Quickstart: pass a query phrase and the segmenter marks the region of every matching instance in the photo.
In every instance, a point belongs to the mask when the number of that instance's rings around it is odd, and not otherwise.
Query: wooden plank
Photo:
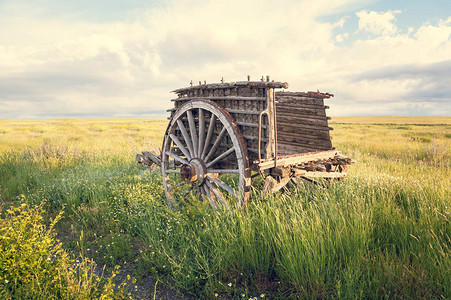
[[[328,150],[332,149],[332,145],[330,141],[318,140],[305,139],[297,138],[279,138],[278,136],[278,141],[286,145],[301,146],[310,147],[319,150]]]
[[[305,153],[318,151],[318,149],[315,149],[310,146],[306,147],[306,146],[297,145],[295,146],[291,145],[287,145],[280,142],[278,142],[278,155],[281,156],[291,155],[296,154],[300,154]]]
[[[324,105],[312,105],[299,102],[293,103],[289,102],[285,102],[281,103],[282,102],[276,102],[276,106],[279,107],[285,107],[294,109],[301,108],[316,110],[318,109],[323,110],[328,109],[331,107]]]
[[[288,116],[301,116],[311,118],[320,118],[318,119],[327,118],[326,113],[324,109],[318,110],[307,109],[301,108],[293,108],[281,107],[277,107],[277,114]]]
[[[290,128],[292,127],[297,129],[295,130],[310,130],[319,131],[327,133],[333,129],[332,127],[326,126],[308,125],[304,124],[292,123],[291,124],[284,122],[280,122],[280,120],[279,119],[277,123],[278,127],[276,128],[283,130],[287,129],[285,128]]]
[[[326,116],[325,112],[321,115],[315,115],[303,113],[302,111],[298,111],[293,109],[294,110],[288,111],[290,110],[282,110],[279,112],[278,110],[278,115],[280,115],[280,117],[285,119],[290,118],[295,118],[300,119],[298,118],[306,119],[325,120],[330,120],[331,118]]]
[[[281,95],[302,96],[312,97],[321,98],[327,98],[334,97],[334,95],[329,93],[322,93],[318,91],[308,91],[307,93],[303,92],[294,92],[284,91],[280,91],[276,94]]]
[[[265,153],[265,157],[267,158],[274,157],[276,154],[276,147],[275,149],[276,139],[275,133],[276,129],[275,118],[275,113],[274,90],[272,89],[267,89],[266,92],[267,105],[268,117],[268,123],[269,128],[268,133],[268,140],[266,144]]]
[[[207,84],[201,84],[197,86],[193,86],[182,88],[172,91],[172,92],[176,93],[180,93],[198,90],[214,89],[227,88],[233,88],[245,86],[253,87],[272,88],[288,88],[288,83],[284,82],[275,82],[253,81],[240,81],[238,82],[219,83]]]
[[[258,136],[255,136],[243,135],[243,138],[246,140],[258,140]],[[262,137],[261,140],[261,141],[266,142],[268,141],[268,138],[266,138]]]
[[[303,176],[311,178],[341,178],[346,176],[347,175],[346,173],[338,172],[311,172],[307,171],[307,173],[305,170],[295,169],[295,173],[294,176]]]
[[[214,101],[215,100],[236,100],[255,101],[265,101],[265,97],[254,97],[248,96],[250,97],[242,96],[198,96],[194,97],[181,97],[173,99],[170,100],[174,102],[177,101],[187,101],[201,99],[205,99]]]
[[[230,113],[242,114],[246,114],[259,115],[260,113],[260,111],[241,110],[226,108],[225,109]]]
[[[271,175],[276,176],[282,177],[286,177],[290,176],[292,172],[291,168],[287,167],[278,167],[276,168],[272,168],[270,172]]]
[[[279,126],[277,127],[278,133],[278,137],[283,136],[290,136],[295,137],[297,136],[315,139],[331,140],[330,136],[328,131],[316,130],[303,128],[302,126],[295,126],[291,127],[283,126]]]
[[[258,123],[253,123],[241,122],[237,122],[238,125],[248,127],[252,127],[256,128],[260,127],[258,125]],[[265,128],[266,130],[267,126],[266,125],[262,125],[261,128]]]
[[[330,147],[331,143],[332,142],[328,139],[322,139],[306,137],[298,135],[297,136],[293,136],[281,135],[282,136],[278,136],[278,141],[285,144],[292,144],[296,145],[296,143],[318,146]]]
[[[297,104],[276,103],[276,108],[282,112],[285,111],[291,112],[292,111],[298,111],[304,114],[316,115],[321,116],[325,116],[326,114],[326,106],[322,105],[321,106],[305,105],[301,103]]]
[[[292,178],[288,177],[282,178],[278,183],[273,177],[269,176],[265,179],[265,182],[263,188],[261,197],[264,198],[268,196],[269,194],[274,193],[278,191],[284,187],[291,179]]]
[[[282,96],[278,96],[276,92],[276,103],[281,104],[293,104],[293,105],[297,104],[301,104],[315,106],[324,106],[324,102],[323,99],[314,98],[310,97],[302,97]]]
[[[277,121],[279,126],[293,126],[293,124],[301,125],[306,125],[316,127],[320,130],[322,130],[318,127],[320,127],[324,130],[329,130],[328,122],[326,118],[320,119],[307,118],[299,117],[293,117],[281,115],[281,116],[278,115]]]
[[[274,160],[265,160],[260,163],[257,161],[255,162],[261,170],[270,168],[275,167],[280,167],[298,164],[304,163],[321,159],[329,159],[333,157],[339,153],[335,150],[329,150],[327,151],[323,151],[307,153],[300,154],[287,156],[283,157],[284,156],[278,157],[277,164],[276,166],[274,164]]]

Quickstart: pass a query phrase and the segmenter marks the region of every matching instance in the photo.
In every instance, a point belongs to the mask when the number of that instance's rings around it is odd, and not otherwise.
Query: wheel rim
[[[236,123],[231,115],[221,106],[209,100],[194,100],[186,103],[176,111],[168,127],[164,138],[162,150],[162,173],[164,190],[169,205],[176,206],[179,198],[193,195],[203,201],[208,201],[216,209],[219,205],[228,206],[228,199],[232,199],[237,209],[246,205],[249,197],[250,173],[246,144]]]

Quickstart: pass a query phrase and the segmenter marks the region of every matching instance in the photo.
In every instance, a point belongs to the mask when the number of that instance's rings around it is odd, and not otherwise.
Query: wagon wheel
[[[239,208],[246,205],[249,197],[250,173],[246,144],[236,123],[231,115],[221,106],[209,100],[194,100],[184,104],[174,114],[169,124],[164,138],[162,150],[162,163],[161,167],[164,189],[168,204],[172,206],[177,204],[177,200],[191,195],[203,201],[209,201],[214,209],[219,205],[229,206],[227,199],[232,199],[235,203],[235,207]],[[238,180],[233,180],[233,177],[238,177]]]

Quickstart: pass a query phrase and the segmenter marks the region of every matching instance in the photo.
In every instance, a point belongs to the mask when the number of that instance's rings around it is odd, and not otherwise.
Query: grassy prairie
[[[159,148],[168,121],[137,119],[97,120],[0,121],[0,199],[6,206],[23,204],[45,208],[44,218],[51,220],[63,209],[63,217],[54,228],[62,239],[62,247],[111,268],[132,265],[133,275],[138,279],[137,290],[142,289],[141,280],[150,275],[172,287],[199,298],[248,298],[252,297],[279,298],[451,298],[450,220],[451,152],[451,117],[361,117],[357,118],[334,118],[331,126],[334,146],[359,162],[351,167],[347,179],[325,189],[304,184],[261,200],[259,196],[259,181],[254,181],[249,208],[239,212],[226,209],[215,211],[193,199],[186,199],[187,204],[175,212],[166,206],[159,172],[137,168],[133,158],[139,151]],[[12,287],[2,279],[6,275],[5,263],[0,261],[0,288],[11,291]],[[142,294],[153,294],[153,287]]]

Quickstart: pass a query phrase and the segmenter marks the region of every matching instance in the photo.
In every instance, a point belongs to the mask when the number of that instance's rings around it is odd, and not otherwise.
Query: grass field
[[[192,201],[178,210],[167,208],[159,172],[139,168],[134,161],[137,152],[159,148],[167,124],[165,120],[126,119],[84,120],[16,121],[0,120],[0,197],[1,201],[0,248],[0,297],[5,298],[73,298],[152,297],[154,289],[140,285],[147,276],[197,298],[248,299],[254,297],[272,299],[323,298],[363,299],[372,298],[451,298],[451,214],[451,117],[360,117],[356,118],[332,118],[333,146],[359,162],[350,168],[347,179],[325,189],[305,184],[264,199],[259,198],[259,181],[254,182],[249,208],[238,212],[222,208],[214,212],[209,206]],[[131,277],[115,281],[109,276],[116,266],[129,270]],[[105,276],[91,273],[96,263],[98,269],[106,265]]]

